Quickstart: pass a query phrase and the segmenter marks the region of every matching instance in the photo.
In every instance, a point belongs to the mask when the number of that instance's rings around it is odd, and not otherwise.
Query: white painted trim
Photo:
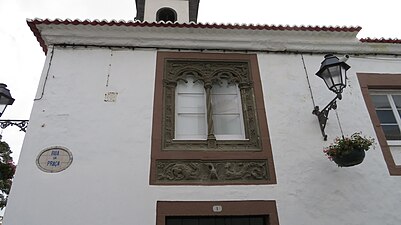
[[[327,52],[331,52],[353,54],[401,54],[401,45],[379,43],[362,43],[356,37],[357,32],[304,31],[285,31],[263,30],[233,29],[201,28],[154,27],[99,26],[85,25],[65,25],[61,24],[55,25],[53,24],[49,25],[41,24],[37,26],[46,45],[58,44],[77,45],[114,46],[139,47],[207,49],[213,49],[259,51],[300,52],[314,52],[318,53]]]

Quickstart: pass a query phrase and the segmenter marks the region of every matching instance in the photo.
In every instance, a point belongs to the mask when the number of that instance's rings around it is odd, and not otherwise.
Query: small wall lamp
[[[7,85],[3,83],[0,83],[0,117],[1,117],[8,105],[12,105],[13,104],[15,100],[11,95],[10,91],[7,89]],[[26,132],[26,129],[29,121],[27,120],[0,120],[0,129],[4,129],[9,126],[17,126],[22,131]],[[1,134],[0,136],[0,141],[1,139]]]
[[[0,117],[1,117],[8,105],[12,105],[15,99],[13,98],[12,97],[9,90],[7,89],[7,85],[3,83],[0,83]]]
[[[332,109],[337,109],[336,99],[342,100],[342,94],[343,90],[346,86],[346,82],[347,78],[346,75],[346,71],[351,67],[344,62],[348,60],[349,56],[346,55],[340,59],[335,56],[331,54],[327,54],[322,62],[319,71],[315,74],[319,77],[323,79],[328,89],[336,93],[336,97],[324,108],[319,112],[319,106],[315,106],[315,107],[312,113],[317,116],[322,134],[325,141],[327,140],[327,136],[324,131],[326,126],[327,121],[329,112]]]

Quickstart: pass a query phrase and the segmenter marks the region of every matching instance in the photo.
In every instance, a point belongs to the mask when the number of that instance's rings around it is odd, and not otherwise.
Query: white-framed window
[[[401,90],[370,90],[369,93],[375,109],[378,118],[380,122],[381,127],[385,135],[386,139],[394,160],[397,165],[401,164]]]
[[[220,83],[213,84],[211,90],[211,107],[208,112],[205,87],[202,81],[196,79],[192,76],[187,76],[185,80],[181,80],[177,82],[175,97],[175,140],[206,140],[208,135],[208,130],[209,126],[213,126],[213,132],[217,140],[245,140],[245,135],[240,92],[237,83],[228,83],[227,79],[222,79]],[[208,123],[207,116],[210,112],[212,116],[212,123]]]
[[[400,133],[401,129],[400,108],[401,82],[401,74],[362,73],[357,73],[357,75],[361,91],[363,97],[376,134],[378,144],[381,150],[389,172],[390,176],[401,176],[401,137]]]

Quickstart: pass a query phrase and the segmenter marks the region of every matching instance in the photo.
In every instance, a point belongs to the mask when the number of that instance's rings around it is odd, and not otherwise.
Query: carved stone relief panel
[[[265,181],[269,179],[267,161],[265,160],[226,160],[218,161],[212,160],[208,161],[200,160],[159,160],[156,162],[157,170],[157,181],[165,183],[172,182],[208,182],[206,183],[233,182],[235,183],[240,182],[245,183],[255,181]]]

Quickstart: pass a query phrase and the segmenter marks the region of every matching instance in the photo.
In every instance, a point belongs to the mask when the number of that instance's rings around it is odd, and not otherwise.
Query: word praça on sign
[[[48,161],[47,164],[47,166],[51,166],[55,167],[60,166],[60,161]]]
[[[40,152],[36,160],[37,165],[39,169],[45,172],[51,173],[55,173],[60,172],[68,168],[71,164],[73,159],[72,154],[67,148],[59,146],[54,146],[45,149]]]

